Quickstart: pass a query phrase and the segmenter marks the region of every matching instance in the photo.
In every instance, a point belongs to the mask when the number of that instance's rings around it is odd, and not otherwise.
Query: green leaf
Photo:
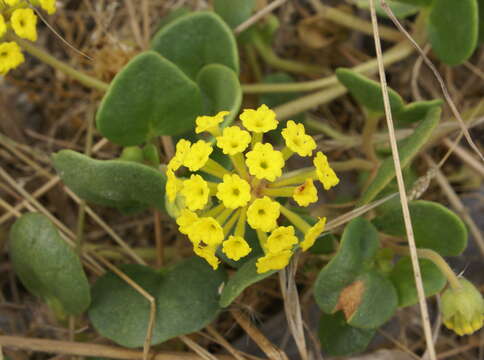
[[[156,317],[152,340],[152,345],[158,344],[174,337],[198,331],[210,323],[217,315],[220,309],[218,303],[219,299],[218,288],[226,278],[223,270],[213,271],[201,258],[195,257],[184,261],[161,273],[147,267],[135,264],[122,266],[121,270],[131,279],[152,295],[156,301]],[[110,272],[98,279],[92,288],[93,300],[89,312],[90,321],[99,333],[120,345],[132,348],[142,346],[146,335],[149,317],[149,302],[118,276]]]
[[[213,4],[214,10],[233,30],[239,25],[248,19],[251,15],[254,9],[256,4],[256,0],[246,0],[242,1],[238,0],[214,0]]]
[[[404,106],[401,110],[395,113],[395,118],[398,122],[398,125],[405,125],[417,122],[419,122],[424,119],[426,115],[432,108],[439,107],[444,103],[441,99],[434,99],[436,100],[424,101],[420,101],[414,102]]]
[[[123,70],[116,75],[101,103],[96,119],[97,127],[101,134],[114,143],[125,146],[139,145],[154,137],[161,135],[176,135],[194,128],[195,117],[201,112],[201,95],[198,86],[169,61],[152,51],[148,51],[137,56],[129,62]]]
[[[338,312],[334,314],[322,314],[319,323],[319,338],[324,352],[331,356],[345,356],[364,351],[375,334],[376,330],[372,329],[360,329],[348,325],[342,312]]]
[[[367,329],[373,329],[379,327],[391,318],[394,314],[398,305],[398,296],[395,288],[390,280],[374,270],[368,272],[357,277],[354,282],[347,287],[341,294],[338,305],[343,309],[349,325],[356,327]]]
[[[399,260],[390,273],[390,279],[393,283],[398,293],[399,307],[404,307],[416,304],[418,300],[417,290],[415,285],[415,281],[413,273],[412,263],[410,257],[406,256]],[[426,297],[434,295],[440,292],[446,285],[446,279],[439,269],[432,261],[425,259],[420,259],[419,261],[423,284]]]
[[[415,129],[412,135],[411,135],[399,143],[399,152],[402,169],[409,165],[414,156],[417,155],[422,146],[427,142],[436,126],[438,125],[440,118],[441,111],[439,107],[430,109],[425,118]],[[373,181],[362,195],[358,205],[366,204],[373,200],[386,186],[395,176],[393,157],[389,156],[381,164]]]
[[[460,218],[446,207],[434,202],[420,200],[410,202],[409,205],[416,245],[420,248],[428,248],[433,250],[444,256],[456,256],[462,253],[467,246],[468,236],[466,227]],[[373,222],[380,231],[393,236],[406,237],[403,215],[400,207],[396,207],[374,219]]]
[[[188,8],[183,6],[171,11],[166,15],[161,18],[156,27],[156,31],[158,31],[162,28],[166,26],[177,19],[190,13],[192,11]]]
[[[20,217],[11,228],[9,246],[10,256],[14,270],[24,286],[33,294],[40,297],[50,304],[60,305],[60,311],[77,316],[86,310],[90,302],[90,291],[87,279],[78,256],[74,251],[61,237],[55,227],[46,216],[38,213],[29,213]]]
[[[336,70],[336,75],[340,83],[342,83],[356,99],[358,103],[373,113],[380,114],[384,114],[384,107],[381,87],[379,82],[373,81],[362,75],[349,69],[340,68]],[[397,92],[389,88],[388,90],[392,111],[397,111],[404,106],[404,101]]]
[[[234,71],[224,65],[216,64],[211,64],[202,68],[197,77],[197,81],[201,89],[205,99],[205,107],[204,114],[209,114],[214,115],[220,111],[230,111],[230,113],[225,119],[222,125],[224,127],[232,123],[239,111],[242,100],[242,92],[238,78]]]
[[[245,263],[242,267],[239,268],[233,276],[229,279],[225,285],[221,294],[220,301],[220,306],[225,307],[229,306],[247,287],[268,277],[277,272],[278,271],[271,271],[261,274],[257,273],[256,266],[257,258],[253,258]]]
[[[399,2],[403,3],[410,4],[423,7],[431,6],[434,0],[396,0]],[[376,0],[378,1],[380,0]]]
[[[339,249],[337,253],[324,268],[320,272],[315,282],[314,296],[317,303],[322,310],[327,313],[333,313],[338,302],[339,296],[342,290],[352,283],[357,276],[367,270],[379,246],[377,231],[369,221],[361,217],[353,220],[347,225],[342,236]]]
[[[195,79],[197,75],[203,67],[209,64],[221,64],[228,67],[238,74],[239,70],[239,64],[238,53],[235,39],[231,30],[219,16],[211,12],[196,12],[181,17],[175,20],[160,30],[152,39],[152,49],[156,51],[175,64],[192,79]]]
[[[387,5],[389,6],[393,13],[397,18],[402,19],[415,14],[420,10],[420,7],[416,5],[400,3],[399,1],[386,0]],[[379,0],[375,1],[375,8],[378,15],[384,17],[388,17],[388,16],[380,4]],[[369,10],[370,8],[369,0],[357,0],[356,5],[360,8],[364,9]]]
[[[428,32],[431,45],[434,52],[440,60],[449,65],[457,65],[462,63],[468,59],[477,47],[479,27],[478,10],[477,0],[435,0],[428,19]]]
[[[79,153],[69,150],[63,150],[53,155],[53,164],[63,182],[75,193],[84,200],[97,204],[116,208],[129,212],[152,206],[160,209],[164,209],[165,176],[159,171],[142,164],[120,160],[96,160]]]

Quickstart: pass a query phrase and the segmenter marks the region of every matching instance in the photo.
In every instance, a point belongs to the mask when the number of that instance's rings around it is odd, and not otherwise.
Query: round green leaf
[[[73,250],[60,236],[57,230],[47,217],[38,213],[29,213],[20,217],[11,228],[9,246],[10,256],[14,270],[24,286],[33,294],[40,297],[50,304],[60,305],[60,310],[66,313],[76,315],[86,310],[90,302],[90,294],[89,285],[78,256]]]
[[[220,301],[220,306],[225,307],[229,306],[235,299],[238,296],[249,286],[266,278],[277,272],[278,271],[271,271],[261,274],[257,273],[256,268],[256,263],[259,258],[253,258],[240,267],[233,276],[229,279],[225,285],[221,294]]]
[[[194,128],[195,118],[200,114],[202,103],[199,87],[172,63],[153,51],[148,51],[137,56],[129,62],[123,70],[116,75],[101,103],[96,119],[97,127],[101,134],[114,143],[125,146],[139,145],[154,137],[161,135],[176,135]]]
[[[444,102],[440,99],[434,99],[436,100],[414,102],[404,106],[401,110],[395,113],[395,117],[399,125],[404,125],[418,122],[422,121],[425,117],[429,110],[435,107],[440,107]]]
[[[239,111],[242,100],[242,92],[238,78],[234,71],[224,65],[216,64],[211,64],[202,68],[197,77],[197,81],[204,96],[205,104],[204,114],[215,114],[220,111],[230,111],[230,113],[225,119],[222,125],[224,127],[232,123]]]
[[[159,171],[151,167],[137,163],[121,160],[96,160],[79,153],[69,150],[63,150],[53,155],[53,164],[63,182],[75,193],[84,200],[97,204],[116,208],[126,212],[139,210],[151,206],[164,209],[165,176]]]
[[[429,39],[433,50],[440,60],[449,65],[457,65],[462,63],[470,57],[476,48],[478,41],[479,24],[477,0],[435,0],[429,17],[428,26]]]
[[[338,305],[344,310],[349,325],[356,327],[367,329],[371,329],[379,327],[391,318],[394,314],[398,305],[398,298],[396,290],[391,281],[376,271],[373,270],[361,275],[341,293]],[[348,292],[348,289],[354,290]]]
[[[324,352],[331,356],[345,356],[364,351],[375,334],[376,330],[372,329],[362,329],[353,327],[348,325],[342,312],[337,312],[334,314],[322,314],[319,323],[319,338]]]
[[[213,4],[214,10],[229,26],[233,29],[248,19],[251,15],[254,9],[256,4],[256,0],[246,0],[242,1],[238,0],[214,0]]]
[[[456,256],[462,253],[467,246],[468,236],[466,227],[459,217],[446,207],[434,202],[420,200],[410,202],[409,205],[416,245],[420,248],[428,248],[433,250],[444,256]],[[402,237],[406,236],[404,221],[401,207],[397,207],[392,209],[372,221],[378,229],[383,232],[390,235]]]
[[[197,12],[180,17],[173,21],[161,29],[152,39],[152,49],[156,51],[175,64],[191,78],[195,79],[197,75],[203,67],[209,64],[221,64],[228,67],[238,74],[239,70],[239,64],[238,53],[235,39],[231,30],[219,16],[211,12]]]
[[[382,90],[379,82],[374,81],[358,73],[348,69],[342,68],[336,69],[336,75],[340,83],[344,85],[355,98],[359,104],[366,108],[371,112],[379,114],[384,114],[384,108]],[[390,100],[392,111],[397,111],[404,106],[404,102],[398,93],[391,89],[388,89],[388,93]]]
[[[326,313],[333,313],[337,305],[340,294],[342,290],[352,283],[357,276],[367,270],[379,246],[377,231],[369,221],[361,217],[353,220],[347,225],[342,236],[339,249],[337,253],[324,268],[320,272],[315,282],[314,296],[319,307]]]
[[[418,296],[413,273],[412,263],[410,257],[407,256],[400,259],[395,266],[390,274],[390,279],[393,283],[398,293],[399,307],[404,307],[416,304],[418,301]],[[432,261],[425,259],[420,259],[419,262],[425,294],[428,297],[437,294],[443,289],[447,282],[445,277],[438,268]]]
[[[126,265],[120,269],[131,279],[156,298],[156,317],[152,340],[153,345],[161,343],[174,337],[198,331],[210,323],[220,311],[218,290],[225,278],[225,274],[223,270],[214,271],[201,259],[197,257],[188,259],[161,273],[149,268],[139,265]],[[149,316],[149,302],[124,281],[113,273],[108,273],[96,281],[92,289],[93,299],[89,312],[89,316],[93,325],[100,334],[112,340],[120,345],[132,348],[142,346],[145,339]]]
[[[434,107],[429,110],[425,118],[415,129],[412,135],[411,135],[398,143],[399,152],[402,169],[409,165],[414,156],[417,155],[422,146],[426,144],[436,126],[438,125],[440,118],[441,111],[439,107]],[[382,162],[373,181],[362,195],[358,205],[362,205],[370,202],[390,183],[395,176],[394,163],[393,158],[390,156]]]

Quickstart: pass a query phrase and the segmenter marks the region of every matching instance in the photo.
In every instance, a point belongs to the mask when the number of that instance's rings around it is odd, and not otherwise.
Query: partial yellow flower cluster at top
[[[243,127],[232,126],[221,129],[220,125],[228,112],[224,111],[214,116],[201,116],[196,119],[196,133],[209,132],[215,139],[215,144],[202,140],[192,143],[182,138],[176,145],[176,153],[167,166],[166,194],[168,203],[176,203],[181,197],[183,206],[176,219],[180,232],[187,235],[193,246],[194,252],[216,269],[220,262],[217,251],[236,261],[248,255],[252,250],[245,238],[246,223],[256,231],[260,245],[265,253],[256,262],[258,273],[282,269],[288,264],[293,253],[299,248],[306,252],[324,230],[326,218],[321,218],[312,227],[300,216],[274,199],[283,197],[291,198],[299,205],[305,207],[319,200],[314,180],[319,180],[326,191],[338,184],[339,180],[323,152],[317,152],[313,160],[313,167],[290,173],[282,174],[286,161],[295,154],[304,157],[311,157],[316,147],[314,139],[305,132],[304,125],[289,120],[281,134],[285,141],[285,147],[278,151],[270,143],[263,143],[263,134],[276,129],[278,125],[275,113],[264,104],[257,109],[245,109],[240,117]],[[211,157],[215,145],[231,160],[234,171],[227,169]],[[201,172],[214,176],[218,181],[208,181],[197,173],[181,179],[174,173],[184,166],[191,172]],[[281,215],[286,218],[290,225],[279,226]],[[298,239],[296,229],[302,234],[302,240]]]
[[[38,20],[37,16],[31,6],[38,6],[44,10],[49,14],[53,14],[56,10],[56,0],[0,0],[0,41],[11,31],[17,36],[21,38],[26,39],[33,42],[37,40],[37,31],[36,29]],[[11,70],[19,66],[25,59],[20,47],[15,41],[8,41],[6,42],[0,42],[0,75],[5,75]]]

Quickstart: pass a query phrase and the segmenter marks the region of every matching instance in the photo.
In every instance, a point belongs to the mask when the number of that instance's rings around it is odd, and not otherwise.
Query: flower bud
[[[441,298],[441,309],[444,325],[460,336],[469,335],[480,329],[483,325],[484,319],[484,301],[480,293],[473,284],[464,278],[460,278],[459,282],[461,286],[458,288],[448,288],[443,294]]]

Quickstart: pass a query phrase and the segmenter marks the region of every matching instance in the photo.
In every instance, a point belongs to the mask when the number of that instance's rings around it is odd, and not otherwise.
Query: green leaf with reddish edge
[[[478,44],[479,22],[478,5],[477,0],[434,0],[428,20],[428,35],[433,51],[441,61],[449,65],[457,65],[463,63],[472,55]]]
[[[355,99],[364,107],[369,111],[376,114],[384,114],[384,108],[382,90],[379,82],[374,81],[360,74],[349,69],[340,68],[336,70],[336,75],[340,83],[344,85]],[[397,92],[389,88],[388,90],[392,111],[399,111],[404,105],[404,101]]]
[[[419,248],[426,248],[434,250],[443,256],[456,256],[462,253],[467,246],[468,236],[466,226],[458,216],[446,207],[438,203],[427,201],[420,200],[410,202],[409,206],[416,245]],[[394,236],[406,237],[404,221],[401,206],[390,209],[390,210],[372,221],[381,232]]]
[[[54,310],[73,315],[78,315],[86,310],[90,302],[90,291],[88,282],[78,255],[74,251],[61,237],[57,229],[46,216],[39,213],[28,213],[23,215],[15,222],[10,231],[9,252],[13,268],[23,285],[33,294],[40,297],[50,305],[56,305]]]
[[[390,280],[392,281],[398,293],[399,307],[404,307],[413,305],[418,302],[418,297],[412,265],[410,257],[406,256],[399,260],[392,270],[389,276]],[[440,292],[445,286],[447,282],[446,278],[435,264],[431,261],[427,259],[420,259],[419,261],[421,274],[426,297],[434,295]]]
[[[253,258],[243,264],[227,282],[224,287],[220,299],[220,306],[225,307],[229,306],[247,287],[268,277],[277,272],[278,271],[271,271],[261,274],[257,273],[256,264],[258,258]]]
[[[216,14],[212,12],[196,12],[183,16],[173,21],[164,27],[153,36],[151,48],[178,66],[190,78],[195,79],[202,68],[207,65],[212,64],[219,64],[224,65],[231,69],[238,75],[239,69],[239,60],[236,42],[232,31],[222,19]]]
[[[200,113],[203,106],[199,87],[172,63],[152,50],[140,54],[133,59],[116,75],[102,101],[96,117],[97,127],[101,134],[114,143],[124,146],[140,145],[154,137],[162,135],[173,135],[180,134],[194,128],[195,119]]]
[[[53,155],[53,164],[63,182],[79,197],[89,202],[115,208],[125,212],[131,212],[150,207],[155,207],[162,210],[164,209],[165,176],[159,171],[151,167],[134,162],[122,160],[96,160],[82,154],[69,150],[63,150]]]
[[[346,321],[343,312],[337,312],[334,314],[322,314],[322,315],[319,321],[319,330],[318,334],[322,346],[322,350],[327,354],[331,356],[345,356],[361,352],[365,350],[377,331],[374,329],[362,329],[350,326]]]
[[[441,111],[439,107],[430,109],[425,118],[415,129],[413,134],[398,143],[400,159],[402,169],[409,165],[414,157],[427,142],[439,122]],[[373,181],[362,195],[359,201],[360,206],[368,203],[374,199],[391,181],[395,176],[394,163],[393,159],[390,155],[381,164]]]
[[[372,259],[378,248],[379,244],[377,231],[369,221],[360,217],[351,221],[346,227],[343,233],[338,251],[328,264],[321,270],[314,284],[314,296],[317,303],[322,310],[327,313],[334,313],[341,291],[353,282],[358,275],[365,272],[370,268]]]
[[[221,126],[225,127],[230,125],[239,112],[242,99],[242,92],[238,78],[235,72],[226,66],[218,64],[211,64],[202,68],[197,77],[197,82],[204,96],[204,114],[210,115],[214,115],[220,111],[228,111],[231,113],[226,116]]]
[[[198,331],[214,320],[220,310],[218,289],[226,278],[225,272],[221,269],[215,271],[201,258],[193,257],[160,272],[141,265],[125,265],[120,268],[126,275],[153,296],[156,302],[156,316],[152,339],[152,345],[158,344],[175,337]],[[132,348],[142,346],[144,342],[148,325],[150,309],[149,302],[126,282],[113,273],[109,272],[97,280],[92,289],[93,299],[89,312],[89,317],[94,327],[99,333],[120,345]]]

